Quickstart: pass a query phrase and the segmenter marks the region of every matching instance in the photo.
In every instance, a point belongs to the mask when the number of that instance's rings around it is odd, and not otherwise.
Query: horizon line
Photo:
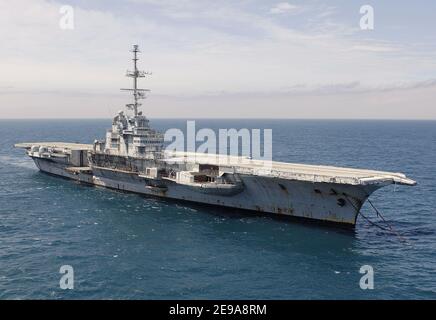
[[[436,121],[436,118],[422,119],[424,118],[291,118],[253,117],[247,118],[237,117],[233,118],[227,117],[209,117],[211,118],[205,117],[147,117],[148,119],[161,120],[281,120],[306,120],[329,121],[423,121],[421,122],[430,121]],[[33,117],[31,118],[0,118],[0,121],[9,120],[20,120],[24,121],[33,120],[109,120],[113,117],[95,117],[81,118],[77,117],[63,118],[55,118]]]

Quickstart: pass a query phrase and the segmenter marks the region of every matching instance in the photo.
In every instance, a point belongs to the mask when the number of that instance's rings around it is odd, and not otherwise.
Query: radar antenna
[[[126,91],[132,91],[134,100],[133,103],[127,104],[126,105],[128,109],[133,109],[134,113],[134,117],[138,115],[138,107],[142,105],[137,100],[146,98],[145,93],[151,91],[148,89],[141,89],[137,87],[137,82],[138,78],[142,78],[147,75],[151,75],[151,72],[138,71],[137,66],[137,61],[138,59],[136,54],[140,52],[138,45],[134,45],[132,51],[134,55],[133,62],[134,60],[134,67],[133,71],[127,71],[126,76],[133,78],[133,89],[122,88],[121,90]]]

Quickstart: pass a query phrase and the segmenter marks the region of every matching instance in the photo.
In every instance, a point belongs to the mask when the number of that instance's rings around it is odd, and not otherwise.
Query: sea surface
[[[172,202],[85,185],[40,173],[22,150],[13,148],[13,143],[35,141],[62,141],[91,143],[97,138],[103,138],[112,121],[107,120],[0,120],[0,299],[312,299],[436,299],[436,122],[424,121],[219,120],[196,120],[196,128],[269,128],[273,130],[273,159],[280,161],[368,168],[405,173],[419,183],[416,187],[390,186],[378,191],[370,197],[385,218],[401,236],[379,229],[360,218],[354,231],[350,231],[276,219],[266,216],[254,216],[232,211]],[[61,265],[71,265],[74,270],[74,290],[62,290],[59,285]],[[359,269],[364,265],[370,265],[374,271],[374,289],[361,290]],[[185,120],[151,120],[156,129],[185,128]],[[366,203],[362,212],[376,222],[380,220]]]

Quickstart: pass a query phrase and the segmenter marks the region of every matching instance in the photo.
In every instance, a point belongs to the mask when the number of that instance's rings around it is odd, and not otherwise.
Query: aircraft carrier
[[[137,69],[138,45],[132,49],[134,66],[133,70],[127,72],[127,76],[133,78],[133,89],[126,89],[133,93],[133,102],[127,105],[127,111],[121,111],[114,117],[111,129],[106,132],[105,140],[95,140],[93,144],[84,144],[61,142],[37,142],[19,143],[14,146],[26,149],[27,155],[33,159],[37,167],[43,172],[98,186],[166,198],[231,208],[244,209],[271,215],[283,215],[334,223],[354,227],[361,207],[371,194],[378,189],[391,184],[414,186],[416,182],[408,178],[404,174],[369,170],[286,163],[225,155],[172,151],[164,149],[164,135],[150,127],[149,121],[138,109],[140,105],[139,99],[144,98],[146,90],[137,88],[137,80],[148,74]]]

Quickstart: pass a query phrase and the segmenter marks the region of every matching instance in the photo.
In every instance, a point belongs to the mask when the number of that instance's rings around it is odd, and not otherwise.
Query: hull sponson
[[[218,206],[250,210],[271,214],[275,214],[306,218],[343,224],[352,225],[356,223],[357,213],[369,195],[378,188],[377,187],[329,183],[316,183],[258,176],[246,175],[239,175],[245,187],[242,192],[232,196],[223,196],[204,193],[194,190],[189,186],[167,180],[163,181],[167,188],[155,188],[148,185],[147,180],[134,173],[115,171],[102,168],[93,168],[93,175],[81,173],[74,174],[65,170],[66,165],[35,157],[34,161],[41,171],[91,184],[120,190],[172,199],[177,199]]]

